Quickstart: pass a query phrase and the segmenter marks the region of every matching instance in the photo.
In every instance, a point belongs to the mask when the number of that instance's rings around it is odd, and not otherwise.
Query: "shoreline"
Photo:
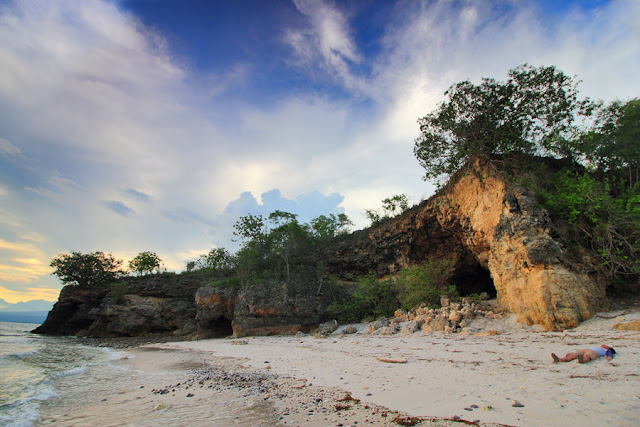
[[[592,318],[575,329],[562,332],[537,331],[514,323],[512,318],[481,324],[483,330],[497,332],[464,335],[441,333],[417,333],[409,335],[375,336],[362,333],[347,335],[337,332],[325,338],[309,336],[274,336],[157,343],[122,349],[128,356],[118,362],[140,375],[124,391],[118,383],[110,393],[73,414],[55,420],[66,425],[83,424],[114,424],[128,413],[147,415],[141,419],[151,422],[149,416],[184,413],[185,424],[283,426],[288,425],[437,425],[444,426],[474,423],[480,425],[555,425],[608,423],[623,426],[637,425],[640,420],[640,395],[637,390],[637,378],[640,374],[640,332],[618,331],[610,327],[615,323],[640,319],[640,310],[608,313],[614,318]],[[611,362],[601,359],[582,365],[576,362],[553,364],[550,356],[601,344],[614,346],[618,352]],[[217,418],[212,422],[206,418],[213,413]],[[145,423],[127,422],[132,426]],[[98,414],[111,414],[107,419]]]

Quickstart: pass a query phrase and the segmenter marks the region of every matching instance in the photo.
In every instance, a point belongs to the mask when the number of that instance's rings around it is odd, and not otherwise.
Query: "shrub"
[[[379,281],[373,274],[358,278],[359,283],[355,288],[342,285],[340,289],[336,293],[341,296],[329,306],[327,310],[338,318],[339,322],[349,322],[354,321],[359,322],[366,318],[376,318],[384,316],[391,316],[398,306],[397,292],[391,279]]]
[[[454,258],[431,259],[422,264],[408,267],[403,269],[400,273],[395,282],[399,298],[402,308],[408,310],[418,306],[423,303],[427,304],[431,307],[435,307],[440,305],[440,297],[443,295],[457,296],[457,292],[455,286],[450,286],[449,281],[453,274],[455,262]]]

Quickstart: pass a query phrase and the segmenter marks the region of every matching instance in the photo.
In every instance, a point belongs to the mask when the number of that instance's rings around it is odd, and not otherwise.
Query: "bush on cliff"
[[[91,287],[107,285],[115,280],[125,272],[121,269],[123,260],[116,259],[112,254],[107,254],[98,251],[85,254],[73,250],[70,254],[62,254],[52,260],[50,264],[55,270],[52,274],[56,276],[66,285],[75,285],[83,287]]]

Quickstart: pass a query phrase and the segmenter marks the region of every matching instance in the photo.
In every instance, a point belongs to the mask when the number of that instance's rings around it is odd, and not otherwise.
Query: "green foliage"
[[[503,83],[490,78],[483,78],[479,86],[465,80],[452,86],[444,93],[449,99],[439,105],[437,110],[418,120],[421,134],[415,141],[414,154],[426,171],[424,179],[441,179],[456,172],[465,163],[479,155],[495,155],[517,152],[528,154],[549,154],[561,157],[573,157],[577,154],[569,140],[577,132],[576,117],[590,115],[594,105],[588,100],[578,100],[577,82],[552,66],[535,68],[525,64],[509,72],[509,78]]]
[[[263,217],[260,215],[255,216],[250,214],[249,215],[243,216],[234,224],[234,230],[233,234],[240,240],[244,242],[255,241],[262,239],[265,234],[265,226]]]
[[[624,175],[631,189],[640,183],[640,99],[636,99],[624,103],[616,101],[598,111],[593,128],[583,133],[577,143],[589,166],[600,172],[615,171],[624,171]]]
[[[119,282],[114,282],[110,284],[110,295],[114,303],[121,304],[124,300],[124,296],[128,288],[128,283],[123,281],[117,281]]]
[[[221,279],[213,279],[209,281],[208,286],[214,287],[235,288],[240,287],[240,282],[237,276],[231,276]]]
[[[379,281],[373,274],[358,278],[359,283],[357,287],[350,289],[344,285],[338,292],[339,298],[330,305],[327,310],[334,315],[342,322],[359,322],[366,318],[378,318],[384,316],[392,316],[394,312],[398,307],[397,291],[391,279]]]
[[[62,254],[52,260],[50,264],[55,270],[52,274],[58,277],[64,284],[85,287],[93,287],[105,285],[116,280],[119,276],[123,274],[122,265],[122,260],[115,259],[112,254],[106,254],[98,251],[86,254],[77,251],[73,251],[69,254]]]
[[[224,248],[214,248],[206,254],[201,255],[192,265],[187,264],[187,270],[190,271],[197,269],[211,269],[214,271],[227,271],[233,267],[233,259],[230,253]]]
[[[146,273],[150,274],[155,270],[160,271],[161,260],[155,252],[146,251],[138,254],[136,257],[129,261],[129,268],[133,271],[137,272],[138,274],[143,275]]]
[[[382,212],[369,209],[365,210],[367,218],[371,221],[372,225],[376,225],[401,214],[407,211],[409,207],[408,197],[404,192],[382,200]]]
[[[585,171],[579,172],[563,170],[556,174],[546,188],[539,191],[541,201],[556,221],[564,221],[568,224],[569,234],[566,238],[589,250],[599,258],[601,268],[613,279],[614,284],[637,283],[640,272],[640,183],[632,188],[627,187],[626,181],[616,177],[599,179],[597,174]]]
[[[322,240],[330,239],[338,235],[348,233],[348,227],[354,224],[350,221],[346,214],[342,213],[337,215],[331,214],[328,216],[322,215],[314,219],[312,219],[310,224],[314,234],[318,238]]]
[[[454,285],[451,289],[450,280],[454,271],[455,260],[451,258],[429,260],[419,265],[412,266],[402,269],[394,284],[398,291],[398,295],[402,308],[409,310],[418,306],[423,303],[427,304],[431,307],[435,307],[440,305],[440,297],[443,295],[456,296],[457,292]]]

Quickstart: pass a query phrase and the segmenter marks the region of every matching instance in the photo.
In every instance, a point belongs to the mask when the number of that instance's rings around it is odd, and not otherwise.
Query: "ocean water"
[[[40,415],[43,404],[58,396],[57,384],[67,377],[77,377],[85,373],[93,366],[97,366],[123,357],[122,353],[106,348],[83,345],[77,339],[60,337],[45,337],[29,333],[38,324],[0,322],[0,426],[30,426],[35,424]]]
[[[36,335],[29,332],[38,325],[31,324],[0,322],[0,426],[71,425],[203,425],[224,426],[233,425],[260,426],[275,426],[280,424],[271,404],[248,398],[245,392],[230,390],[208,395],[205,405],[201,400],[190,399],[187,406],[171,405],[170,401],[152,403],[151,390],[140,389],[140,384],[154,383],[166,385],[171,379],[171,374],[160,372],[148,372],[136,371],[124,362],[133,356],[125,349],[118,350],[89,344],[95,341],[69,337],[52,337]],[[144,399],[146,406],[124,402],[106,407],[106,401],[113,402],[121,395],[135,389]]]

